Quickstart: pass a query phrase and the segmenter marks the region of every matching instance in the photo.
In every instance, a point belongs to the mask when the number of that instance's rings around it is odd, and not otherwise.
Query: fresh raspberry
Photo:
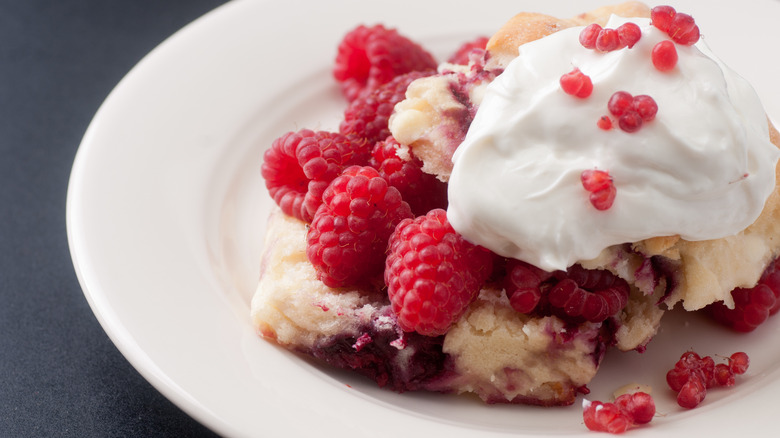
[[[367,26],[361,25],[346,34],[339,44],[333,72],[334,77],[340,84],[344,95],[350,102],[398,76],[413,71],[436,69],[437,63],[433,56],[422,47],[394,29],[388,29],[381,25]]]
[[[401,328],[406,331],[415,331],[421,335],[436,336],[446,333],[452,324],[459,319],[473,300],[492,271],[493,255],[486,249],[469,243],[452,228],[443,209],[434,209],[424,216],[402,221],[390,237],[385,273],[385,279],[391,304]]]
[[[296,132],[288,132],[274,141],[270,149],[265,152],[261,172],[270,195],[285,213],[309,223],[321,202],[322,194],[332,179],[339,175],[343,169],[350,165],[368,163],[370,149],[363,140],[349,137],[336,133],[304,129]]]
[[[475,50],[481,51],[485,49],[488,41],[489,41],[489,37],[481,36],[473,40],[463,43],[452,56],[449,57],[447,62],[452,64],[463,65],[468,65],[470,61],[470,54]]]
[[[551,306],[575,321],[583,319],[592,322],[601,322],[616,314],[625,307],[628,301],[629,287],[626,281],[605,270],[591,270],[583,268],[580,264],[574,264],[565,273],[561,271],[556,274],[559,280],[548,292],[547,298]]]
[[[580,323],[584,321],[601,322],[614,315],[624,308],[628,301],[629,286],[624,280],[605,270],[589,270],[576,263],[566,271],[547,272],[519,260],[509,259],[506,266],[507,273],[504,282],[504,287],[511,306],[520,313],[554,314],[563,319],[575,323]]]
[[[550,273],[525,262],[515,259],[508,259],[506,267],[507,274],[504,281],[504,287],[511,306],[518,312],[527,314],[533,312],[541,301],[542,296],[541,285],[551,277]]]
[[[398,189],[404,199],[410,206],[414,215],[422,215],[435,208],[441,208],[446,209],[448,203],[447,198],[447,185],[432,175],[422,171],[422,162],[409,151],[412,160],[403,160],[396,154],[401,145],[391,136],[386,139],[375,144],[370,164],[377,169],[382,176],[387,179],[390,185]]]
[[[773,261],[764,271],[756,286],[749,288],[737,288],[731,291],[735,304],[733,309],[728,308],[721,302],[717,302],[706,307],[708,314],[717,321],[739,332],[749,332],[754,330],[771,316],[780,311],[780,258]]]
[[[388,126],[389,119],[396,104],[405,99],[405,92],[410,83],[415,80],[435,73],[435,71],[427,71],[425,72],[413,72],[401,75],[378,87],[371,92],[352,101],[345,111],[344,116],[339,128],[340,132],[346,135],[353,135],[363,138],[371,145],[388,137],[390,133]]]
[[[413,217],[408,204],[402,200],[399,191],[393,187],[371,166],[351,166],[331,182],[322,197],[322,204],[315,214],[307,235],[307,256],[314,266],[321,281],[331,287],[343,287],[357,285],[381,273],[383,267],[385,251],[389,237],[400,220]]]

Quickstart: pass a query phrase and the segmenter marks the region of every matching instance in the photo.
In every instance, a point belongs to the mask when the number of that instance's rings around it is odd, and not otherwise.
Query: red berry
[[[581,98],[587,98],[592,93],[593,87],[591,79],[577,68],[561,76],[560,81],[560,85],[565,93]]]
[[[675,15],[676,15],[676,11],[673,7],[664,5],[662,6],[657,6],[651,9],[651,21],[654,26],[662,31],[667,32]]]
[[[774,312],[780,300],[780,289],[777,282],[778,268],[780,264],[780,258],[777,258],[767,267],[756,285],[751,288],[737,288],[730,292],[734,301],[734,309],[729,309],[721,301],[710,305],[706,309],[711,317],[722,324],[740,332],[749,332],[754,330],[765,321]]]
[[[386,83],[379,86],[371,92],[353,100],[346,109],[344,113],[344,118],[340,124],[339,130],[342,134],[360,137],[372,145],[378,141],[386,139],[390,134],[388,123],[390,117],[396,104],[405,99],[405,92],[411,82],[419,78],[429,76],[435,72],[431,71],[421,72],[417,71],[398,76]]]
[[[384,255],[390,235],[401,220],[413,217],[408,204],[402,200],[400,193],[393,187],[372,167],[351,166],[332,181],[322,196],[322,204],[315,214],[307,234],[307,255],[322,282],[331,287],[343,287],[357,285],[381,273],[384,266]]]
[[[640,27],[636,24],[631,22],[627,22],[618,27],[617,30],[621,46],[632,48],[641,38],[641,31]]]
[[[481,51],[485,49],[489,38],[484,36],[482,36],[470,41],[466,42],[461,45],[454,54],[449,57],[448,62],[452,64],[464,65],[468,65],[470,61],[470,56],[474,50]]]
[[[639,391],[634,393],[624,394],[616,398],[614,403],[621,411],[629,416],[634,424],[645,424],[650,422],[655,415],[656,409],[653,398],[647,393]]]
[[[329,183],[341,173],[343,169],[350,165],[367,163],[370,150],[364,141],[335,133],[320,131],[305,130],[290,132],[276,139],[269,149],[265,152],[261,172],[270,195],[283,212],[306,222],[310,222],[321,202],[322,195]]]
[[[392,307],[397,316],[399,325],[404,331],[415,331],[423,335],[436,336],[446,333],[452,324],[457,321],[477,295],[491,272],[493,255],[488,250],[470,243],[457,234],[448,221],[444,210],[436,209],[423,216],[402,221],[390,237],[384,277]]]
[[[607,52],[615,50],[621,48],[621,42],[620,37],[616,29],[602,29],[599,33],[596,39],[596,49],[603,52]]]
[[[584,188],[591,193],[589,197],[591,203],[597,210],[608,210],[612,205],[616,195],[616,189],[608,172],[597,170],[586,170],[581,173],[581,181]]]
[[[651,54],[652,63],[658,71],[667,71],[671,70],[676,66],[678,59],[677,51],[673,42],[665,40],[656,44],[653,48]]]
[[[639,114],[644,122],[648,122],[653,120],[657,114],[658,108],[657,104],[653,98],[647,95],[638,95],[633,97],[632,108],[635,111]]]
[[[596,49],[596,41],[599,34],[602,30],[602,26],[596,23],[594,23],[585,27],[581,32],[579,36],[579,41],[582,46],[588,49]]]
[[[600,129],[605,130],[611,130],[613,126],[613,125],[612,121],[610,117],[605,115],[605,116],[600,117],[597,123],[597,125]]]
[[[540,287],[541,283],[551,276],[549,273],[525,262],[515,259],[510,259],[507,263],[507,273],[504,286],[507,295],[513,308],[520,313],[530,313],[535,310],[541,299],[542,293]]]
[[[582,319],[592,322],[601,322],[619,312],[628,302],[629,287],[625,281],[605,270],[588,270],[579,265],[575,264],[564,273],[558,273],[559,281],[548,290],[547,297],[550,306],[561,311],[567,316],[576,321]]]
[[[666,379],[667,383],[672,390],[678,393],[680,390],[690,377],[691,371],[688,369],[679,367],[675,367],[667,372]]]
[[[603,211],[607,210],[611,208],[614,202],[616,195],[616,188],[612,185],[608,187],[591,193],[589,199],[592,205],[598,210]]]
[[[333,71],[333,75],[340,84],[346,98],[351,101],[402,74],[414,71],[423,71],[437,68],[437,63],[433,56],[418,44],[400,34],[394,29],[388,29],[381,25],[369,27],[361,25],[346,34],[339,44]]]
[[[629,416],[623,412],[614,403],[604,403],[597,401],[586,401],[583,402],[583,419],[586,426],[589,430],[605,432],[616,434],[623,433],[631,427],[633,422]]]
[[[728,365],[720,363],[715,366],[714,371],[714,381],[717,386],[733,386],[735,383],[735,376],[733,372]]]
[[[583,170],[581,174],[581,181],[583,186],[587,191],[592,192],[609,187],[612,183],[612,179],[608,172],[594,169]]]
[[[704,383],[698,374],[692,374],[688,380],[679,391],[677,398],[678,405],[685,408],[691,409],[699,405],[704,400],[707,391]]]
[[[731,371],[735,374],[739,375],[744,374],[747,370],[749,366],[749,358],[747,354],[743,352],[736,352],[730,356],[729,361],[729,367]]]
[[[610,98],[607,104],[607,107],[611,114],[618,116],[622,115],[626,111],[632,108],[634,99],[630,93],[623,91],[616,91]]]
[[[667,31],[672,40],[679,44],[686,45],[691,45],[697,42],[700,36],[699,27],[695,24],[695,20],[690,15],[683,13],[676,13],[671,22]]]
[[[630,109],[621,114],[618,120],[618,125],[620,129],[626,132],[631,133],[638,131],[641,127],[643,123],[643,118],[636,110]]]
[[[441,208],[446,209],[448,203],[447,196],[447,185],[432,175],[422,171],[422,162],[409,151],[412,160],[403,160],[396,154],[401,145],[391,136],[386,139],[375,144],[370,162],[388,182],[392,186],[398,189],[404,199],[410,206],[414,215],[422,215],[435,208]]]

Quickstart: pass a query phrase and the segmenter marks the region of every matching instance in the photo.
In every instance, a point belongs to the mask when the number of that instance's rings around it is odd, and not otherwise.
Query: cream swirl
[[[584,48],[577,39],[582,28],[569,28],[519,47],[519,56],[490,84],[465,139],[453,156],[454,167],[449,182],[449,221],[462,236],[501,255],[520,259],[547,270],[564,269],[580,260],[592,259],[609,246],[659,236],[678,235],[687,240],[714,239],[736,234],[756,220],[775,185],[775,166],[780,153],[770,141],[764,108],[752,87],[711,53],[703,40],[692,46],[676,46],[679,58],[676,68],[665,73],[652,67],[651,52],[655,44],[670,37],[645,20],[613,17],[606,27],[615,28],[627,20],[639,24],[643,34],[636,46],[605,53]],[[608,113],[607,102],[615,91],[650,95],[659,107],[656,117],[634,133],[597,128],[597,120]],[[604,169],[612,176],[617,192],[613,207],[601,212],[592,206],[579,178],[585,169]],[[593,80],[593,93],[585,100],[565,94],[558,79],[576,67]]]

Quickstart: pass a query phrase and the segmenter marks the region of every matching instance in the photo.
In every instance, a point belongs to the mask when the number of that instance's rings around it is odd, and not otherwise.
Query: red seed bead
[[[611,114],[618,116],[622,115],[623,113],[632,108],[633,104],[633,97],[630,93],[623,91],[616,91],[610,98],[607,104],[607,107]]]
[[[579,41],[583,47],[590,49],[596,49],[596,40],[603,27],[596,23],[594,23],[585,27],[581,32],[579,36]]]
[[[644,122],[648,122],[653,120],[657,114],[658,108],[657,104],[654,99],[650,96],[646,95],[638,95],[634,96],[632,104],[632,109],[638,113],[641,117]]]
[[[565,93],[581,98],[587,98],[592,93],[593,87],[591,79],[577,68],[561,76],[560,81],[560,85]]]
[[[651,13],[651,21],[654,26],[662,31],[667,32],[671,23],[673,19],[676,14],[676,10],[670,6],[663,5],[652,8]]]
[[[652,62],[657,70],[665,72],[671,70],[676,66],[678,59],[677,51],[673,42],[668,40],[664,40],[655,45],[651,53]]]
[[[614,185],[611,185],[606,188],[596,191],[590,194],[589,199],[591,203],[596,209],[600,211],[604,211],[610,209],[614,202],[616,195],[616,189]]]
[[[744,374],[747,370],[749,366],[749,358],[747,354],[743,352],[736,352],[730,356],[729,361],[729,366],[731,370],[734,374]]]
[[[693,373],[680,390],[677,397],[678,406],[690,409],[697,407],[704,399],[707,391],[705,385],[697,374]]]
[[[735,383],[735,375],[731,370],[728,365],[720,363],[720,364],[715,365],[714,372],[714,382],[719,386],[733,386]]]
[[[581,182],[584,188],[589,192],[593,192],[607,188],[612,184],[612,179],[608,172],[595,169],[586,169],[581,174]]]
[[[609,116],[603,115],[605,116],[600,117],[597,123],[597,125],[600,129],[605,130],[611,130],[613,126],[612,120]]]
[[[700,36],[699,30],[692,16],[684,13],[676,13],[671,22],[667,31],[669,35],[676,43],[684,45],[691,45],[697,42]]]
[[[619,35],[616,29],[602,29],[599,33],[596,39],[596,49],[603,52],[607,52],[615,50],[621,48],[621,44]]]
[[[631,133],[638,131],[642,126],[643,122],[643,118],[639,113],[632,109],[630,109],[623,113],[618,119],[618,125],[620,129],[626,132]]]
[[[641,36],[641,31],[640,27],[636,24],[632,22],[627,22],[617,28],[618,35],[621,45],[626,47],[631,48],[640,40]]]

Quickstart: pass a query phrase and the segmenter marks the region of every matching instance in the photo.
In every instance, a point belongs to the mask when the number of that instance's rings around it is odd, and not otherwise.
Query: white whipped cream
[[[774,186],[778,149],[770,142],[765,111],[753,87],[715,57],[701,40],[693,46],[676,45],[679,58],[676,68],[664,73],[652,67],[651,51],[655,44],[670,37],[650,24],[648,19],[625,19],[613,16],[606,27],[615,28],[628,20],[639,24],[643,37],[633,48],[604,53],[582,47],[578,39],[581,27],[567,29],[519,47],[519,56],[490,84],[467,135],[453,157],[454,167],[449,182],[449,219],[456,230],[469,240],[504,256],[517,258],[547,270],[564,269],[578,261],[595,258],[605,247],[657,236],[679,235],[690,241],[713,239],[736,234],[756,220]],[[609,114],[606,103],[614,92],[623,90],[635,95],[649,94],[659,106],[656,118],[630,134],[616,127],[608,132],[597,127],[598,118]],[[617,191],[613,206],[602,212],[593,207],[579,177],[585,169],[608,170]],[[593,95],[583,100],[563,93],[558,79],[576,67],[592,79]]]

